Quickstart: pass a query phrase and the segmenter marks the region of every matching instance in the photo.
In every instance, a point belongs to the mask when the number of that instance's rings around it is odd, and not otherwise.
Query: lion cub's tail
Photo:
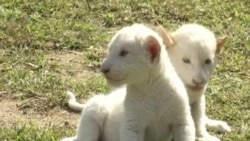
[[[73,93],[69,91],[67,91],[66,96],[67,94],[68,104],[69,108],[75,111],[79,111],[79,112],[83,110],[84,106],[84,104],[82,104],[76,101],[75,95]]]

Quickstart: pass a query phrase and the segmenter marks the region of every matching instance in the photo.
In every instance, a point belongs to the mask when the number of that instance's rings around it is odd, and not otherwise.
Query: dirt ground
[[[62,110],[61,108],[57,107],[45,113],[40,113],[32,112],[32,110],[26,111],[20,109],[19,106],[20,102],[6,99],[0,99],[0,105],[1,109],[0,114],[0,123],[1,127],[10,128],[14,125],[19,122],[26,123],[33,123],[37,125],[42,127],[47,126],[60,126],[58,127],[64,126],[68,126],[74,128],[75,128],[78,122],[80,117],[80,113],[71,112],[71,111]]]
[[[9,98],[9,93],[4,91],[0,93],[0,128],[10,128],[14,126],[19,122],[26,123],[34,123],[34,124],[42,127],[47,126],[55,126],[59,127],[63,126],[67,126],[71,127],[75,129],[80,117],[80,112],[75,112],[68,109],[64,109],[59,106],[53,108],[46,111],[40,112],[36,112],[35,108],[38,101],[40,103],[44,102],[34,99],[30,98],[28,103],[34,104],[34,107],[27,108],[23,108],[23,101],[17,101],[19,100]],[[88,74],[95,73],[89,70],[83,70],[83,65],[82,58],[83,54],[79,52],[51,52],[44,56],[51,61],[56,61],[62,68],[60,73],[60,77],[65,80],[79,81],[83,82],[82,80],[86,79],[86,77],[91,76]],[[69,73],[65,71],[69,70],[66,68],[70,68],[73,72]]]

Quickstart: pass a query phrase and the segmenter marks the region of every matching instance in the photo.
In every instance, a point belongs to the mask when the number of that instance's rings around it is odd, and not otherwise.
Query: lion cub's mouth
[[[105,76],[105,78],[109,81],[118,82],[122,81],[119,79],[115,79],[111,77]]]
[[[202,91],[204,88],[204,86],[200,86],[198,85],[194,86],[186,85],[186,88],[192,91]]]

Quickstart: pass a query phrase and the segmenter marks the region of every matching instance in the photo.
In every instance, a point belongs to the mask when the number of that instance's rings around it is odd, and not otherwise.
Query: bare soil
[[[60,72],[60,77],[65,80],[67,80],[82,81],[86,80],[96,72],[90,69],[89,69],[85,62],[83,60],[84,53],[73,51],[53,51],[46,55],[47,60],[55,61],[61,67]]]
[[[32,112],[32,110],[26,111],[20,109],[19,106],[20,102],[6,99],[1,99],[0,102],[0,108],[1,106],[0,115],[0,122],[1,128],[10,128],[14,125],[19,122],[26,123],[33,123],[37,125],[42,127],[47,126],[53,126],[55,125],[60,127],[62,126],[66,126],[70,127],[75,128],[78,122],[80,117],[80,113],[76,113],[64,110],[58,107],[55,108],[45,113],[42,113]]]
[[[66,126],[75,129],[79,120],[80,116],[80,112],[75,112],[68,109],[64,107],[56,106],[52,108],[45,104],[43,104],[43,100],[40,99],[30,98],[26,101],[22,100],[13,99],[8,96],[10,92],[0,92],[0,128],[11,128],[16,125],[16,123],[20,122],[25,123],[34,123],[34,124],[42,127],[47,126],[58,126],[56,127]],[[57,65],[60,66],[60,73],[58,73],[58,76],[63,78],[62,79],[74,81],[79,81],[83,82],[87,77],[91,76],[95,72],[82,68],[84,68],[84,63],[82,58],[83,54],[79,52],[65,52],[61,51],[59,52],[51,52],[45,55],[48,60],[56,62]],[[38,112],[36,108],[41,108],[37,105],[41,106],[41,102],[47,110],[42,110]],[[28,108],[24,108],[24,102],[30,103],[27,105],[32,105]]]

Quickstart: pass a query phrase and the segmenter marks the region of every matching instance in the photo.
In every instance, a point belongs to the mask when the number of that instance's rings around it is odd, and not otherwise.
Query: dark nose
[[[194,79],[192,79],[192,82],[197,85],[200,85],[204,83],[204,80],[198,81]]]
[[[102,67],[101,72],[105,74],[109,72],[111,70],[108,68],[103,68]]]

